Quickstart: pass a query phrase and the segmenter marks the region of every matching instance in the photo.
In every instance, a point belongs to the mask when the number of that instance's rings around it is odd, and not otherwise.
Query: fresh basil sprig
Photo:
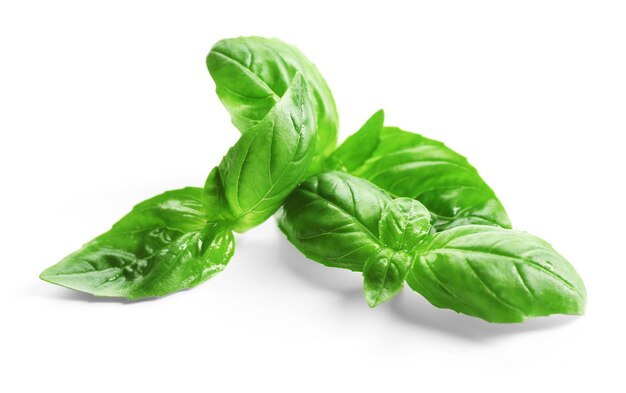
[[[414,249],[430,231],[430,215],[427,209],[416,200],[405,198],[394,199],[385,192],[366,181],[341,172],[325,172],[309,178],[294,191],[285,202],[278,217],[279,226],[293,244],[308,257],[325,265],[364,272],[366,300],[373,307],[393,297],[402,287],[409,268],[412,264]]]
[[[204,189],[191,187],[167,192],[140,203],[110,229],[41,274],[42,280],[101,296],[113,296],[133,299],[162,295],[195,286],[223,270],[234,253],[234,232],[244,232],[262,223],[279,209],[278,224],[289,240],[308,257],[327,266],[353,270],[363,273],[365,301],[373,307],[389,300],[403,288],[405,281],[434,305],[495,322],[518,322],[527,318],[555,314],[583,314],[586,300],[585,286],[573,267],[545,241],[526,233],[512,230],[508,215],[496,195],[464,157],[437,141],[393,127],[385,127],[383,110],[377,112],[357,131],[336,148],[338,120],[334,99],[319,71],[298,49],[279,40],[256,37],[241,37],[219,41],[207,56],[207,67],[215,82],[218,95],[242,136],[207,177]]]
[[[384,191],[366,180],[341,172],[326,172],[307,179],[289,196],[278,215],[280,228],[291,242],[306,256],[327,266],[338,267],[363,272],[365,297],[371,307],[388,300],[401,290],[405,279],[413,289],[421,294],[435,306],[448,308],[493,322],[519,322],[527,318],[555,314],[583,314],[586,296],[583,282],[570,264],[545,241],[523,232],[485,225],[467,225],[431,234],[429,213],[425,207],[415,200],[407,198],[393,198]]]
[[[209,176],[204,189],[192,188],[170,191],[139,204],[108,231],[89,242],[79,250],[43,272],[40,276],[45,281],[100,296],[112,296],[133,299],[163,295],[197,285],[223,270],[235,251],[232,231],[243,232],[263,222],[279,208],[285,198],[304,177],[313,157],[315,144],[315,117],[303,78],[297,72],[282,97],[261,120],[244,133]]]

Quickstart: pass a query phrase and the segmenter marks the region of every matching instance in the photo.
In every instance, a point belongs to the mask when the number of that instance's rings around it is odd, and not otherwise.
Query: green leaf
[[[411,253],[430,231],[430,221],[428,211],[419,202],[406,198],[392,200],[388,194],[369,182],[342,172],[325,172],[310,178],[304,182],[289,196],[279,214],[279,226],[293,244],[306,256],[327,266],[363,271],[364,277],[364,293],[369,305],[373,307],[391,298],[402,288],[407,271],[413,258]]]
[[[379,110],[355,133],[348,137],[328,158],[327,165],[329,169],[343,170],[349,172],[355,170],[374,154],[380,140],[380,133],[383,127],[384,119],[384,114],[383,110]]]
[[[359,142],[354,144],[356,150],[359,145],[367,146],[366,150],[376,143],[376,148],[362,164],[349,170],[351,174],[368,180],[394,195],[416,199],[425,205],[433,216],[435,230],[439,231],[462,225],[475,224],[499,226],[505,228],[511,228],[509,219],[502,205],[491,189],[464,157],[447,147],[443,143],[392,127],[384,127],[376,141],[376,132],[369,131],[358,137]]]
[[[217,168],[211,172],[205,185],[204,202],[210,217],[215,217],[227,221],[235,231],[243,232],[265,221],[279,208],[283,201],[304,177],[313,157],[315,143],[312,105],[309,101],[304,81],[298,73],[279,102],[270,111],[263,120],[248,130],[228,152]]]
[[[402,290],[405,279],[412,262],[413,258],[410,253],[394,251],[388,248],[383,248],[377,253],[372,255],[366,262],[363,269],[364,283],[364,294],[367,302],[370,307],[374,307],[385,302],[393,297]]]
[[[370,183],[342,172],[324,172],[307,179],[290,194],[279,213],[278,220],[280,228],[291,242],[306,256],[327,266],[344,268],[356,271],[362,271],[365,261],[382,247],[379,237],[379,225],[385,205],[391,201],[390,196]]]
[[[233,124],[242,132],[246,132],[261,121],[281,99],[287,91],[292,80],[297,73],[302,74],[307,86],[310,100],[314,105],[317,141],[314,160],[311,170],[317,170],[321,165],[323,157],[331,153],[336,144],[338,125],[338,117],[333,97],[330,90],[317,68],[296,48],[280,40],[257,37],[239,37],[218,41],[211,50],[207,58],[207,67],[216,85],[216,92],[231,116]]]
[[[396,198],[387,204],[381,216],[379,227],[380,238],[384,246],[396,250],[412,253],[415,249],[429,233],[431,228],[430,221],[430,215],[426,207],[416,200],[408,198]]]
[[[431,228],[429,212],[422,204],[415,200],[408,198],[398,198],[388,202],[383,211],[379,223],[379,235],[381,244],[384,248],[376,254],[367,259],[363,269],[364,283],[364,293],[369,306],[374,307],[387,301],[397,294],[403,287],[406,276],[413,260],[414,251],[429,233]]]
[[[202,203],[202,189],[189,187],[164,193],[138,204],[108,231],[92,240],[57,264],[45,270],[40,276],[44,281],[100,296],[124,297],[131,299],[164,295],[200,284],[224,269],[234,251],[234,240],[231,231],[216,222],[208,222]]]
[[[407,277],[409,285],[437,307],[448,308],[492,322],[520,322],[527,318],[557,314],[584,314],[586,292],[582,280],[571,265],[546,242],[527,233],[488,226],[471,225],[459,227],[436,234],[421,249]]]
[[[227,222],[235,220],[235,213],[231,210],[226,197],[226,192],[220,172],[219,168],[217,165],[209,174],[205,182],[204,188],[202,196],[204,209],[207,213],[207,217],[209,217],[213,220]]]

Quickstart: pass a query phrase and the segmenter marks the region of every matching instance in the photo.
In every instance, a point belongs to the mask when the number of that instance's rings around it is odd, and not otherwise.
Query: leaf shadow
[[[421,330],[425,330],[472,342],[487,342],[504,337],[552,329],[572,323],[579,319],[575,316],[557,315],[530,319],[522,323],[508,324],[489,323],[481,319],[460,314],[451,310],[438,308],[430,304],[424,297],[406,288],[389,302],[378,307],[394,323],[408,324]],[[308,259],[282,236],[278,244],[281,263],[293,274],[298,278],[314,287],[340,294],[345,301],[340,307],[354,307],[349,303],[364,302],[362,292],[362,280],[360,274],[341,269],[328,268]],[[367,312],[374,311],[365,307]]]
[[[490,323],[481,319],[457,313],[452,310],[438,308],[432,305],[424,298],[418,294],[412,292],[408,287],[389,302],[388,313],[398,320],[425,329],[476,342],[484,342],[508,336],[552,329],[575,322],[578,317],[567,315],[553,315],[549,317],[532,318],[521,323],[506,324],[500,323]]]
[[[362,296],[362,280],[360,274],[346,270],[329,268],[319,264],[307,258],[302,254],[290,243],[282,235],[278,243],[278,253],[281,264],[296,277],[318,289],[324,289],[339,295],[347,301],[361,300]]]

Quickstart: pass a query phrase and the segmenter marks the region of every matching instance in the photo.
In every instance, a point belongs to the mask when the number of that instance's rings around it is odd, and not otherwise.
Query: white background
[[[0,390],[4,392],[105,392],[270,391],[274,392],[375,391],[624,391],[625,238],[626,14],[623,1],[580,1],[342,2],[265,2],[2,1],[0,8],[1,257]],[[40,282],[38,273],[107,228],[138,202],[163,191],[189,185],[202,186],[206,175],[239,136],[216,96],[203,60],[218,39],[240,35],[277,36],[300,47],[319,67],[334,92],[341,118],[341,140],[359,127],[376,109],[386,108],[388,123],[441,140],[468,157],[501,198],[516,227],[547,239],[573,263],[585,281],[590,296],[585,317],[548,317],[517,325],[495,325],[432,307],[408,288],[392,302],[370,310],[364,302],[359,274],[323,267],[300,256],[277,230],[273,219],[237,238],[236,253],[225,271],[200,287],[157,300],[129,303],[95,298]]]

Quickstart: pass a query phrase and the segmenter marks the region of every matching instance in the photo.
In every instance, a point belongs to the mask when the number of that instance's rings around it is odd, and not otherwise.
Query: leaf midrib
[[[430,250],[429,253],[446,253],[446,251],[458,251],[465,254],[475,254],[484,256],[499,257],[516,261],[534,268],[541,271],[546,274],[551,276],[562,283],[571,290],[579,295],[579,296],[584,297],[582,293],[578,289],[563,277],[539,264],[536,262],[527,260],[523,258],[507,255],[496,253],[491,253],[483,251],[467,249],[455,247],[447,247],[440,249]]]
[[[217,50],[213,49],[212,52],[220,56],[233,63],[238,67],[243,70],[245,74],[249,76],[253,80],[255,80],[260,87],[261,87],[274,97],[275,100],[280,100],[281,96],[277,92],[273,90],[271,86],[251,70],[242,64],[238,61],[227,54],[221,52]]]
[[[354,220],[358,227],[360,227],[367,236],[375,243],[381,247],[385,247],[376,236],[355,216],[354,216],[348,212],[343,208],[337,204],[319,194],[309,190],[302,188],[299,190],[301,191],[315,197],[317,197],[325,201],[329,204],[334,207],[342,214],[350,219]]]

